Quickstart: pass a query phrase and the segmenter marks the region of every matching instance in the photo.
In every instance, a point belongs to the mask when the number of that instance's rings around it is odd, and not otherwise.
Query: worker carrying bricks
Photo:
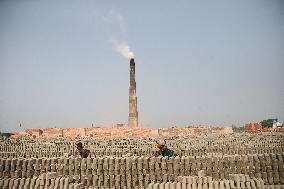
[[[90,152],[88,149],[84,149],[83,144],[80,142],[77,143],[77,148],[78,152],[82,159],[83,158],[87,158],[89,156]]]
[[[168,148],[166,144],[166,141],[162,139],[161,140],[157,140],[156,143],[157,143],[157,147],[159,150],[155,152],[155,156],[171,157],[176,156],[175,152],[171,149]]]

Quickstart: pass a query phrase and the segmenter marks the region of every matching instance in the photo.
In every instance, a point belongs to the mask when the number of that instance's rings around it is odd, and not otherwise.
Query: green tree
[[[274,121],[278,122],[276,121],[278,121],[277,117],[276,119],[270,119],[264,120],[260,122],[262,127],[265,128],[272,128],[273,126]]]

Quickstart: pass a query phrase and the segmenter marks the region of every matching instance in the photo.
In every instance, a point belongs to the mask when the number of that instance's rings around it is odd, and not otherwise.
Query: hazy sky
[[[269,0],[201,1],[164,1],[141,1],[123,0],[119,1],[71,0],[23,0],[19,1],[7,0],[0,0],[0,126],[2,131],[18,131],[20,122],[24,128],[33,127],[39,128],[50,127],[90,127],[92,122],[98,126],[111,126],[116,123],[127,123],[128,111],[129,61],[120,55],[113,46],[113,42],[128,44],[135,55],[139,121],[141,126],[155,128],[176,125],[180,127],[190,124],[206,124],[215,125],[234,124],[240,126],[248,122],[256,122],[269,118],[277,118],[284,123],[284,1]]]

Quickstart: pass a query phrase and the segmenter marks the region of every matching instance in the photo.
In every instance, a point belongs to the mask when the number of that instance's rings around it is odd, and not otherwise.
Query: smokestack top
[[[135,65],[134,58],[131,58],[130,60],[130,64],[133,65]]]

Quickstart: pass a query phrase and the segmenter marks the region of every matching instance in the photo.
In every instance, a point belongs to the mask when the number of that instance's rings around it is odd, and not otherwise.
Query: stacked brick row
[[[176,182],[178,176],[183,176],[196,175],[200,170],[204,170],[205,174],[215,179],[229,179],[229,174],[246,174],[251,177],[262,178],[265,183],[270,185],[279,184],[284,184],[284,164],[283,162],[284,154],[255,154],[253,155],[236,155],[214,156],[205,156],[201,157],[187,156],[171,158],[157,157],[111,157],[89,158],[84,159],[76,158],[45,158],[23,159],[0,159],[0,178],[32,178],[48,172],[56,172],[59,177],[66,176],[73,179],[77,182],[82,182],[84,186],[110,187],[121,188],[125,187],[130,188],[144,187],[153,182]]]
[[[268,147],[250,148],[243,148],[237,147],[233,148],[233,146],[229,147],[228,146],[224,147],[218,147],[206,148],[202,147],[198,148],[194,148],[183,150],[178,149],[174,151],[180,156],[201,156],[213,154],[217,155],[221,155],[225,154],[229,155],[238,154],[256,154],[271,153],[275,153],[275,154],[284,152],[284,147],[278,147],[272,148]],[[143,156],[147,155],[152,154],[155,148],[145,150],[141,149],[133,149],[129,150],[111,149],[113,150],[105,149],[91,149],[91,157],[112,156],[118,157],[122,157],[129,154],[139,156]],[[27,152],[23,151],[19,151],[17,152],[0,152],[0,158],[15,158],[19,157],[28,158],[42,158],[47,157],[45,158],[60,157],[73,155],[76,153],[68,152],[39,152],[31,151]]]
[[[74,155],[76,151],[76,140],[67,140],[68,142],[60,140],[60,141],[55,140],[47,143],[46,140],[38,139],[29,141],[20,141],[8,140],[0,141],[0,157],[4,158],[15,157],[31,158],[34,157],[38,158],[43,157],[60,157],[66,154],[70,155]],[[116,156],[120,157],[130,153],[137,155],[142,155],[149,154],[155,147],[154,143],[146,141],[148,140],[144,138],[144,142],[137,140],[127,140],[123,143],[110,141],[106,143],[100,140],[94,140],[82,141],[85,147],[89,149],[91,152],[92,157],[97,157],[109,155]],[[144,145],[138,145],[142,143]]]
[[[280,153],[284,152],[284,133],[269,133],[247,134],[243,134],[233,133],[235,134],[223,135],[193,136],[189,137],[168,138],[167,141],[168,146],[173,148],[179,156],[201,156],[211,154],[226,154],[230,155],[235,154],[251,154],[274,153]],[[52,139],[48,140],[44,139],[33,139],[29,140],[20,141],[16,140],[4,140],[0,141],[0,157],[5,158],[22,157],[26,158],[57,157],[61,157],[67,154],[74,155],[76,151],[76,140],[62,139]],[[84,146],[90,150],[92,157],[111,156],[121,157],[127,154],[130,154],[138,156],[142,156],[150,154],[157,148],[153,138],[126,139],[118,138],[109,139],[99,138],[97,139],[86,139],[82,140]]]
[[[43,174],[38,177],[28,178],[12,178],[0,179],[0,188],[3,189],[72,189],[83,189],[84,187],[82,183],[71,183],[71,179],[63,177],[58,177],[56,173],[50,172],[45,174]]]
[[[236,146],[232,145],[233,146],[224,146],[204,147],[192,147],[189,149],[187,149],[191,147],[186,147],[188,148],[181,150],[180,149],[176,150],[178,155],[183,156],[200,156],[208,154],[226,154],[230,155],[237,154],[253,154],[272,153],[279,153],[284,152],[284,147],[273,147],[275,148],[267,147],[256,147],[252,148],[240,146]]]
[[[262,189],[265,187],[264,183],[262,179],[252,178],[251,179],[248,175],[238,174],[233,174],[232,176],[231,174],[229,179],[215,180],[211,177],[207,176],[179,176],[178,181],[174,182],[150,183],[147,188],[148,189],[162,189],[160,188],[167,189],[229,189],[233,188],[252,189]]]

